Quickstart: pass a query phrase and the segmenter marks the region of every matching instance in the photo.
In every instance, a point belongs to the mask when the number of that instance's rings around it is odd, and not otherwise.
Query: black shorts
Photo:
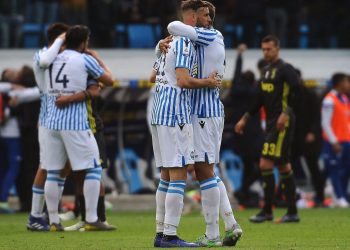
[[[294,117],[290,118],[288,126],[286,126],[284,130],[280,132],[276,130],[278,129],[274,126],[267,128],[262,150],[261,157],[271,160],[277,165],[282,165],[290,163],[292,142],[294,134],[295,121]]]
[[[109,167],[107,166],[107,162],[106,145],[103,131],[97,131],[94,135],[98,146],[100,157],[100,159],[101,167],[105,169],[105,168]]]

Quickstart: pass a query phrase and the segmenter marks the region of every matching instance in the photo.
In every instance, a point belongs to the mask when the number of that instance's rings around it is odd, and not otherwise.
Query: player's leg
[[[28,221],[27,228],[28,230],[37,231],[48,231],[49,227],[46,222],[43,218],[43,209],[45,202],[44,189],[46,178],[46,170],[42,169],[41,166],[39,166],[36,174],[32,188],[32,203],[31,210]]]
[[[81,216],[81,217],[80,221],[75,224],[71,226],[65,227],[64,231],[75,231],[84,230],[85,224],[86,211],[85,206],[85,201],[83,193],[83,188],[86,171],[76,171],[74,172],[73,173],[73,179],[75,183],[75,192],[77,201],[75,202],[79,204],[79,212]]]
[[[97,212],[99,220],[105,224],[106,226],[110,228],[110,230],[115,230],[116,228],[115,226],[111,225],[107,222],[105,207],[105,186],[101,178],[100,186],[100,190],[98,202]],[[97,131],[94,135],[98,146],[100,157],[100,162],[102,169],[107,169],[107,162],[106,145],[103,131]]]
[[[62,187],[64,183],[65,178],[61,178],[61,171],[67,161],[67,154],[59,131],[47,130],[47,139],[45,144],[46,150],[46,155],[43,159],[42,163],[44,168],[47,172],[47,176],[44,189],[45,191],[45,198],[49,216],[50,226],[50,230],[55,231],[62,231],[63,229],[59,219],[58,212],[58,208],[59,202],[62,192]]]
[[[196,115],[193,115],[192,117],[195,158],[195,162],[194,167],[197,179],[199,181],[201,193],[201,198],[202,208],[206,224],[206,229],[205,234],[198,239],[197,243],[204,246],[218,246],[222,245],[220,238],[219,225],[219,217],[220,193],[214,171],[215,155],[215,150],[217,142],[217,129],[215,126],[215,122],[210,118],[200,118]]]
[[[0,211],[2,210],[8,213],[12,213],[14,212],[8,205],[8,199],[9,193],[18,175],[20,169],[21,155],[21,151],[20,138],[12,137],[6,138],[3,137],[2,139],[5,145],[7,154],[6,153],[7,170],[4,175],[0,184]]]
[[[281,223],[288,222],[299,222],[299,218],[297,214],[296,199],[296,188],[294,176],[290,163],[289,163],[278,166],[280,175],[281,185],[281,186],[286,198],[288,209],[286,215],[276,221]]]
[[[154,241],[154,246],[156,247],[160,247],[160,243],[163,237],[164,228],[165,210],[165,202],[168,189],[170,180],[169,173],[168,169],[164,168],[161,168],[161,179],[160,179],[156,193],[156,235]]]
[[[83,191],[86,209],[85,230],[93,231],[98,230],[108,230],[102,222],[98,220],[97,213],[97,206],[100,189],[100,182],[102,173],[102,169],[99,163],[99,153],[97,143],[90,129],[83,131],[63,131],[63,137],[71,165],[73,171],[81,171],[85,172]]]
[[[163,126],[157,126],[161,152],[162,165],[168,169],[170,179],[168,188],[165,199],[164,231],[163,232],[164,236],[161,241],[160,247],[195,247],[199,244],[189,243],[184,241],[177,236],[177,228],[179,224],[183,208],[184,192],[187,176],[186,166],[194,163],[193,156],[193,129],[191,124],[185,124],[182,126],[169,127]]]
[[[272,210],[273,200],[274,202],[275,188],[275,179],[273,171],[274,163],[272,160],[262,157],[260,160],[260,169],[262,176],[262,183],[264,194],[264,204],[263,208],[257,215],[250,217],[249,221],[256,223],[273,220]]]
[[[156,235],[154,239],[154,247],[160,247],[160,244],[163,237],[164,226],[165,208],[165,200],[169,185],[170,178],[168,169],[163,168],[162,165],[161,149],[160,147],[158,135],[158,128],[154,125],[150,126],[152,138],[152,143],[154,155],[156,166],[161,172],[161,176],[156,193]]]
[[[206,246],[221,246],[222,244],[220,239],[219,222],[220,191],[219,190],[217,180],[213,168],[214,164],[209,164],[205,162],[196,162],[194,166],[195,170],[196,176],[200,184],[201,196],[201,200],[203,212],[206,223],[206,228],[205,235],[199,238],[197,242],[201,245]]]

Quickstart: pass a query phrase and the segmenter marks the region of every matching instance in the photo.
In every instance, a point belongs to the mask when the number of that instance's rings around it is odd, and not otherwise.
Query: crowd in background
[[[247,44],[250,48],[259,47],[259,41],[265,34],[274,34],[280,38],[282,47],[296,48],[300,47],[321,48],[345,48],[350,46],[350,36],[348,31],[350,27],[350,17],[347,12],[350,6],[350,0],[333,1],[329,0],[299,0],[293,1],[271,0],[212,0],[211,2],[218,8],[215,20],[215,25],[224,35],[228,39],[232,40],[234,47],[243,42]],[[2,0],[0,4],[0,48],[17,48],[23,46],[23,25],[27,23],[35,23],[45,25],[56,21],[60,21],[69,24],[86,24],[91,28],[92,34],[91,40],[95,47],[115,47],[115,41],[119,35],[115,28],[117,24],[143,23],[160,25],[162,32],[161,36],[166,36],[166,27],[169,22],[178,18],[180,0],[75,0],[71,1],[65,0]],[[304,38],[307,38],[307,44],[305,44]],[[128,46],[127,42],[122,46]]]

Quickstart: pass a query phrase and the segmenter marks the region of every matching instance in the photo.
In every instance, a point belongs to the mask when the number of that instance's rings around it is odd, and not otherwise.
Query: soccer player
[[[322,155],[324,160],[326,173],[330,178],[336,197],[334,204],[337,207],[346,208],[350,206],[347,200],[347,189],[349,180],[350,166],[350,102],[346,94],[349,89],[350,83],[347,75],[343,73],[337,73],[332,76],[332,89],[325,97],[322,103],[322,118],[321,122],[324,142]]]
[[[156,90],[153,104],[151,125],[153,148],[157,167],[161,167],[161,179],[157,190],[156,197],[157,208],[156,211],[156,229],[157,233],[154,243],[154,247],[195,247],[199,246],[198,244],[188,243],[180,239],[177,235],[177,229],[180,219],[183,206],[183,197],[186,184],[187,175],[186,166],[194,163],[193,138],[193,130],[190,115],[191,111],[190,102],[190,92],[187,88],[210,87],[216,87],[220,82],[215,79],[216,73],[212,73],[209,78],[199,79],[192,77],[197,75],[196,53],[193,45],[189,39],[185,37],[177,36],[173,40],[167,53],[161,55],[160,63],[158,71],[156,75]],[[196,10],[203,6],[201,1],[188,0],[181,3],[181,7],[184,20],[195,26],[197,17]]]
[[[68,29],[67,25],[60,23],[55,23],[50,25],[47,32],[48,42],[49,49],[45,47],[37,52],[34,57],[33,69],[36,81],[41,98],[41,106],[39,116],[38,134],[40,150],[40,163],[42,163],[44,154],[43,150],[45,150],[44,141],[46,130],[44,127],[46,119],[47,105],[47,95],[45,79],[45,71],[57,56],[64,41],[65,33]],[[44,198],[44,188],[46,177],[46,171],[40,165],[34,180],[32,191],[32,207],[27,226],[27,230],[38,231],[47,231],[50,229],[42,216],[45,199]],[[37,90],[33,89],[34,95]]]
[[[205,246],[220,246],[221,244],[218,219],[220,211],[225,223],[225,235],[223,244],[230,246],[235,245],[237,241],[242,235],[242,231],[239,225],[235,220],[225,187],[220,178],[215,175],[214,170],[214,164],[219,164],[219,155],[222,135],[224,124],[224,107],[220,100],[219,89],[202,88],[193,90],[192,97],[192,120],[194,132],[195,162],[195,168],[196,176],[200,183],[203,210],[206,222],[206,231],[204,235],[197,240],[199,244]],[[223,78],[225,67],[225,52],[222,34],[217,30],[213,29],[212,25],[215,15],[215,7],[210,3],[204,1],[205,6],[197,10],[198,17],[196,25],[202,28],[196,28],[178,21],[173,22],[168,25],[168,30],[170,34],[187,36],[196,43],[198,60],[199,78],[206,78],[212,71],[217,70],[219,79]]]
[[[77,102],[86,101],[87,105],[89,124],[97,143],[100,155],[100,162],[103,169],[107,169],[107,160],[105,140],[103,131],[104,127],[102,119],[99,114],[98,109],[98,98],[100,94],[100,88],[97,81],[93,79],[89,79],[88,82],[89,88],[79,94],[58,97],[56,101],[56,105],[62,108],[71,103]],[[89,230],[87,231],[101,230],[108,231],[117,229],[116,227],[108,224],[105,212],[105,189],[102,179],[100,183],[100,192],[98,201],[97,214],[100,221],[105,224],[105,228],[97,228],[89,226],[85,228],[85,219],[86,215],[85,210],[85,199],[83,193],[84,173],[76,172],[73,176],[76,182],[76,199],[78,199],[81,216],[81,221],[69,227],[65,227],[64,231],[68,231]],[[94,58],[99,58],[96,52],[89,49],[87,52],[94,55]],[[99,59],[100,66],[103,62]]]
[[[279,170],[282,187],[287,201],[288,208],[287,212],[282,218],[276,221],[281,223],[288,222],[299,222],[299,217],[297,213],[296,200],[296,187],[293,173],[290,162],[290,150],[294,127],[294,115],[293,108],[295,105],[297,94],[299,92],[300,80],[294,67],[279,58],[280,43],[277,37],[270,35],[263,38],[261,46],[265,61],[269,64],[264,69],[262,78],[259,87],[260,94],[258,100],[252,107],[249,112],[245,113],[235,126],[235,131],[241,135],[248,119],[259,111],[261,106],[264,106],[266,113],[266,131],[265,140],[263,144],[262,155],[260,161],[260,168],[263,180],[264,198],[265,203],[263,209],[256,215],[250,218],[250,222],[257,223],[273,220],[272,208],[274,196],[275,182],[273,169],[276,164]]]
[[[61,95],[69,95],[86,90],[88,75],[104,84],[109,85],[113,83],[109,70],[103,65],[99,65],[95,58],[84,53],[87,47],[89,36],[89,29],[85,26],[77,25],[69,28],[66,35],[65,50],[59,54],[46,72],[46,80],[48,92],[47,103],[47,117],[46,124],[48,138],[45,142],[46,154],[43,160],[43,166],[47,171],[47,177],[45,185],[45,197],[48,209],[50,222],[50,231],[62,231],[63,228],[59,221],[58,212],[58,201],[60,194],[59,186],[64,184],[64,179],[60,177],[60,173],[68,158],[71,164],[72,170],[85,172],[84,186],[83,189],[86,207],[86,223],[85,227],[102,228],[106,226],[97,218],[97,205],[100,188],[100,182],[102,169],[99,163],[100,158],[96,141],[88,123],[88,115],[85,102],[79,102],[71,103],[67,106],[61,108],[56,105],[57,97]]]

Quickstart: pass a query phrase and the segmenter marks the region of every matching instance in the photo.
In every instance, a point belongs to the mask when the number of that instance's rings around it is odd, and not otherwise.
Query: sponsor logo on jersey
[[[262,90],[266,92],[270,93],[274,91],[274,85],[271,83],[262,83],[261,86]]]

